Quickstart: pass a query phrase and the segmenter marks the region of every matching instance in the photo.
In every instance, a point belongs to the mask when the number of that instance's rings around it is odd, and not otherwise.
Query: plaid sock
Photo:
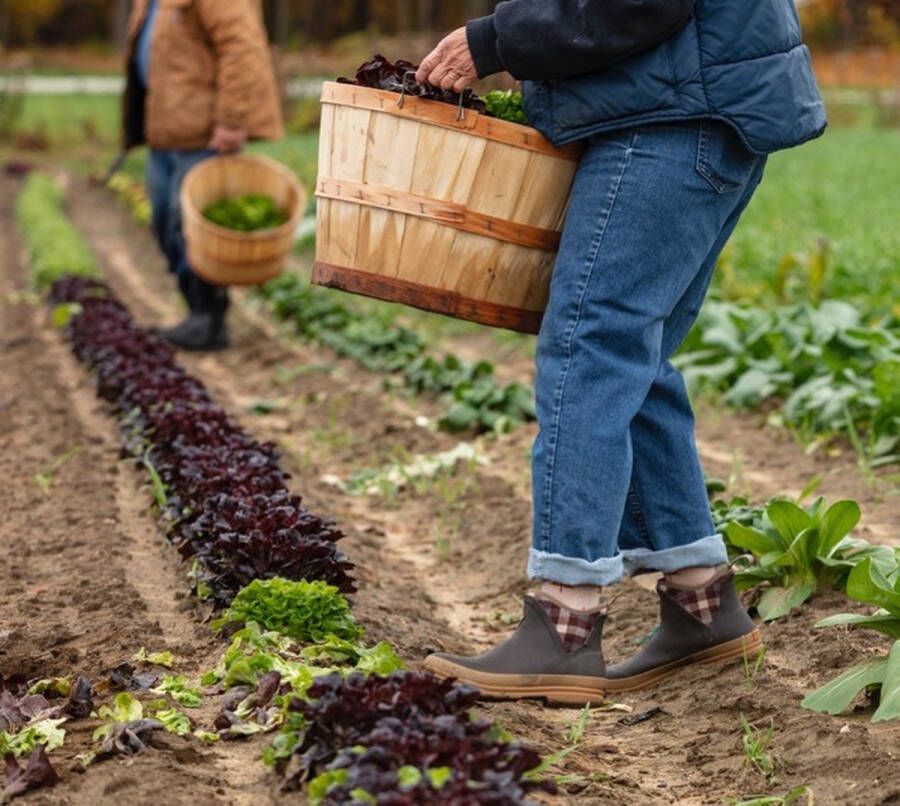
[[[660,588],[683,609],[705,624],[710,625],[718,614],[721,604],[721,594],[724,580],[720,574],[707,585],[702,587],[693,589],[677,587],[668,583],[664,577],[659,584]]]
[[[565,649],[571,652],[584,646],[596,623],[598,616],[603,615],[604,610],[595,610],[588,612],[584,612],[568,609],[546,598],[536,597],[543,609],[555,626],[561,641]]]

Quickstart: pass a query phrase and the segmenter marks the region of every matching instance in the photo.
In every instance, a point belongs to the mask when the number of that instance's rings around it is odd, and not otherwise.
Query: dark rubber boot
[[[194,275],[190,273],[182,273],[177,276],[179,289],[188,307],[189,311],[193,311],[197,308],[196,289],[196,279]]]
[[[175,346],[185,350],[198,352],[223,350],[229,346],[229,338],[225,320],[229,304],[228,289],[209,285],[193,275],[187,275],[188,279],[183,283],[179,278],[179,284],[189,305],[190,311],[188,317],[176,326],[160,331],[161,337]]]
[[[763,648],[760,632],[741,604],[734,585],[732,570],[725,569],[699,589],[686,588],[661,580],[657,587],[660,603],[660,623],[658,629],[640,652],[628,661],[611,666],[607,671],[609,691],[628,691],[645,688],[666,678],[683,667],[697,663],[723,663],[745,658],[754,659]],[[686,597],[708,603],[715,602],[719,605],[707,624],[680,604]]]
[[[599,703],[603,701],[607,683],[601,644],[605,614],[598,613],[593,627],[583,646],[572,651],[565,650],[555,626],[540,603],[532,597],[525,597],[524,618],[512,637],[496,648],[480,656],[469,658],[440,654],[431,655],[424,662],[425,668],[440,677],[452,677],[478,687],[486,697],[507,699],[538,698],[556,703],[571,704]]]

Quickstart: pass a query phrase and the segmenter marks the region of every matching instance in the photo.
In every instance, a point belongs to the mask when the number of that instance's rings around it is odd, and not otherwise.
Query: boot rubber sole
[[[570,705],[600,704],[607,694],[640,690],[656,684],[678,672],[682,668],[696,664],[722,664],[754,656],[764,648],[759,629],[748,634],[687,656],[678,660],[626,678],[613,678],[567,675],[532,675],[498,674],[474,670],[437,656],[429,656],[424,663],[425,669],[441,677],[453,677],[477,687],[487,699],[544,699],[550,703]]]

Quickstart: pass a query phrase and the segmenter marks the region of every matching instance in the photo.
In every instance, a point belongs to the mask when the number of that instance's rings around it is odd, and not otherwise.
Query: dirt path
[[[313,509],[333,516],[348,530],[347,551],[360,565],[361,588],[356,607],[372,638],[392,640],[408,659],[420,658],[430,649],[472,650],[488,646],[508,630],[526,586],[522,570],[530,517],[524,461],[531,433],[523,428],[509,439],[481,444],[493,465],[460,471],[453,484],[432,486],[389,499],[348,497],[322,480],[327,474],[345,478],[397,456],[448,449],[455,440],[415,426],[414,412],[433,413],[428,403],[394,398],[383,391],[381,379],[323,352],[272,337],[271,328],[238,306],[234,316],[235,348],[219,357],[185,357],[185,362],[255,434],[280,443],[296,489]],[[737,670],[694,670],[650,692],[622,698],[637,713],[659,706],[658,715],[631,728],[619,723],[620,711],[594,712],[580,749],[568,756],[556,771],[575,776],[554,802],[613,804],[720,803],[727,796],[784,792],[795,784],[810,784],[819,803],[880,804],[900,798],[900,775],[896,762],[900,730],[870,727],[861,715],[834,720],[801,710],[801,694],[853,659],[881,649],[879,640],[836,632],[818,641],[810,626],[825,614],[848,609],[843,598],[824,597],[766,632],[770,652],[754,682]],[[170,562],[128,470],[117,463],[114,426],[94,401],[89,386],[30,307],[16,305],[14,327],[4,329],[0,358],[11,366],[23,400],[50,408],[40,420],[0,396],[1,437],[19,440],[3,451],[2,472],[17,488],[11,524],[35,546],[54,517],[61,517],[55,547],[30,564],[14,596],[0,600],[2,623],[36,631],[16,655],[0,655],[4,670],[27,662],[51,632],[75,628],[84,617],[72,594],[80,579],[102,577],[94,588],[102,615],[90,617],[96,668],[122,661],[143,643],[166,644],[189,659],[188,674],[201,667],[215,648],[183,598],[182,571]],[[271,801],[271,789],[249,743],[243,754],[203,752],[202,764],[179,766],[166,754],[143,756],[133,768],[111,763],[70,784],[55,802],[86,803],[122,777],[130,802],[149,802],[151,784],[136,769],[151,771],[155,791],[183,791],[209,802]],[[150,324],[177,317],[177,304],[148,235],[137,230],[104,193],[76,184],[71,212],[97,251],[112,284],[140,321]],[[803,457],[798,448],[771,440],[753,418],[705,416],[700,430],[712,472],[735,477],[761,495],[802,488],[809,479],[796,470]],[[534,704],[496,704],[485,709],[507,729],[550,753],[565,747],[567,725],[579,717],[574,709],[545,710]],[[627,583],[613,610],[609,653],[613,658],[632,651],[654,620],[653,594]],[[780,767],[775,781],[767,781],[744,765],[740,741],[740,714],[763,726],[773,719]],[[76,471],[77,456],[58,473],[58,490],[79,494],[49,506],[21,466],[26,454],[33,468],[81,441],[91,445],[88,473]],[[59,580],[57,554],[74,549],[67,509],[80,503],[90,524],[80,548],[83,565]],[[21,595],[56,578],[61,600],[54,610],[30,611],[27,621],[16,611]],[[866,522],[887,534],[896,521],[891,498],[879,493]],[[856,483],[845,473],[823,481],[852,495]],[[95,558],[98,544],[116,548],[101,576]],[[104,624],[113,602],[122,600],[123,623]],[[248,413],[258,400],[276,404],[266,417]],[[19,561],[6,540],[0,554],[11,567]],[[73,400],[79,398],[95,426],[88,427]],[[28,335],[24,347],[8,340],[20,329]],[[41,449],[59,427],[73,429]],[[22,277],[17,266],[6,266],[3,277]],[[778,464],[759,457],[781,456]]]
[[[25,259],[10,212],[17,185],[0,178],[0,378],[0,482],[4,491],[0,517],[0,566],[4,583],[0,603],[0,673],[7,677],[86,676],[100,684],[116,666],[129,660],[141,647],[174,653],[177,673],[194,676],[215,664],[222,647],[202,621],[204,614],[186,594],[185,571],[155,525],[137,474],[120,459],[116,425],[96,398],[90,380],[49,325],[44,307],[29,295]],[[53,758],[66,781],[59,789],[33,797],[45,803],[97,803],[118,792],[132,803],[257,803],[272,792],[254,748],[244,744],[202,749],[176,737],[162,739],[163,752],[146,754],[126,763],[99,764],[83,775],[74,774],[74,756],[88,748],[94,723],[72,723],[66,745]],[[46,494],[35,479],[42,473],[50,486]]]

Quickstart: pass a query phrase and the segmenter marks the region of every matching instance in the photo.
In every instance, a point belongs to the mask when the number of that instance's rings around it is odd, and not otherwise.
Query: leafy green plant
[[[494,90],[483,95],[482,99],[485,103],[488,113],[497,118],[522,125],[531,125],[525,112],[522,93],[514,90]]]
[[[802,703],[806,708],[835,715],[844,711],[863,689],[877,696],[878,706],[872,717],[873,722],[900,719],[900,564],[895,563],[893,569],[886,563],[870,556],[857,565],[850,573],[847,583],[847,593],[851,598],[878,608],[873,614],[839,614],[820,621],[816,627],[843,626],[877,631],[894,640],[886,656],[872,659],[853,667],[805,698]]]
[[[487,361],[467,362],[452,354],[438,358],[428,354],[426,344],[416,332],[395,323],[394,309],[374,309],[364,314],[338,300],[333,292],[312,286],[295,275],[285,275],[267,284],[258,292],[277,318],[291,323],[300,337],[326,346],[372,371],[399,375],[404,388],[414,393],[437,395],[447,403],[448,410],[438,423],[442,429],[453,432],[475,429],[485,431],[506,432],[516,424],[535,419],[533,390],[518,383],[501,385],[494,376],[494,366]]]
[[[710,300],[675,361],[692,389],[720,392],[725,403],[740,408],[752,408],[769,399],[782,400],[780,415],[784,422],[806,436],[834,433],[859,435],[858,449],[873,466],[900,460],[900,323],[894,318],[878,323],[865,322],[861,311],[846,301],[827,300],[818,305],[805,304],[767,309]]]
[[[177,675],[164,675],[160,683],[150,691],[157,694],[167,694],[184,707],[191,708],[200,708],[203,703],[202,693],[197,689],[191,686],[183,676]]]
[[[285,223],[287,217],[270,196],[255,194],[248,194],[240,197],[222,199],[205,208],[203,214],[206,219],[221,227],[242,232],[250,232],[275,228]]]
[[[767,621],[782,617],[803,603],[819,589],[842,587],[850,570],[867,557],[878,557],[889,563],[895,555],[892,548],[874,546],[848,536],[860,520],[860,509],[855,501],[839,501],[826,508],[824,498],[819,498],[809,507],[805,509],[790,501],[777,499],[766,505],[764,523],[759,528],[749,527],[735,521],[726,526],[725,535],[732,547],[752,554],[758,564],[740,571],[736,577],[737,588],[744,590],[760,585],[765,586],[757,602],[758,613]]]
[[[256,623],[266,630],[274,630],[290,638],[308,643],[325,641],[331,636],[352,641],[360,637],[364,631],[355,622],[348,601],[337,588],[321,581],[291,581],[279,578],[268,580],[256,580],[240,591],[223,617],[213,623],[217,629],[229,623]]]
[[[99,708],[96,714],[97,718],[104,720],[104,724],[95,729],[93,736],[94,741],[105,740],[114,732],[116,725],[132,723],[143,719],[144,712],[143,705],[128,692],[120,692],[115,697],[111,705],[104,705]]]
[[[166,668],[171,668],[174,664],[174,657],[171,651],[165,651],[154,653],[148,653],[144,647],[140,647],[142,648],[133,656],[132,660],[136,662],[162,666]]]
[[[168,709],[159,709],[154,712],[154,718],[163,724],[165,730],[176,735],[185,736],[191,732],[191,723],[190,719],[187,715],[175,708]]]
[[[41,173],[33,173],[29,177],[16,203],[17,218],[29,252],[33,281],[39,287],[46,287],[64,275],[97,276],[99,272],[93,255],[85,240],[74,225],[69,221],[64,211],[63,195],[49,176]]]
[[[0,757],[10,754],[16,757],[20,757],[30,754],[37,746],[43,746],[48,753],[62,746],[67,732],[59,726],[66,722],[65,717],[57,719],[46,719],[35,722],[14,733],[0,732]]]

